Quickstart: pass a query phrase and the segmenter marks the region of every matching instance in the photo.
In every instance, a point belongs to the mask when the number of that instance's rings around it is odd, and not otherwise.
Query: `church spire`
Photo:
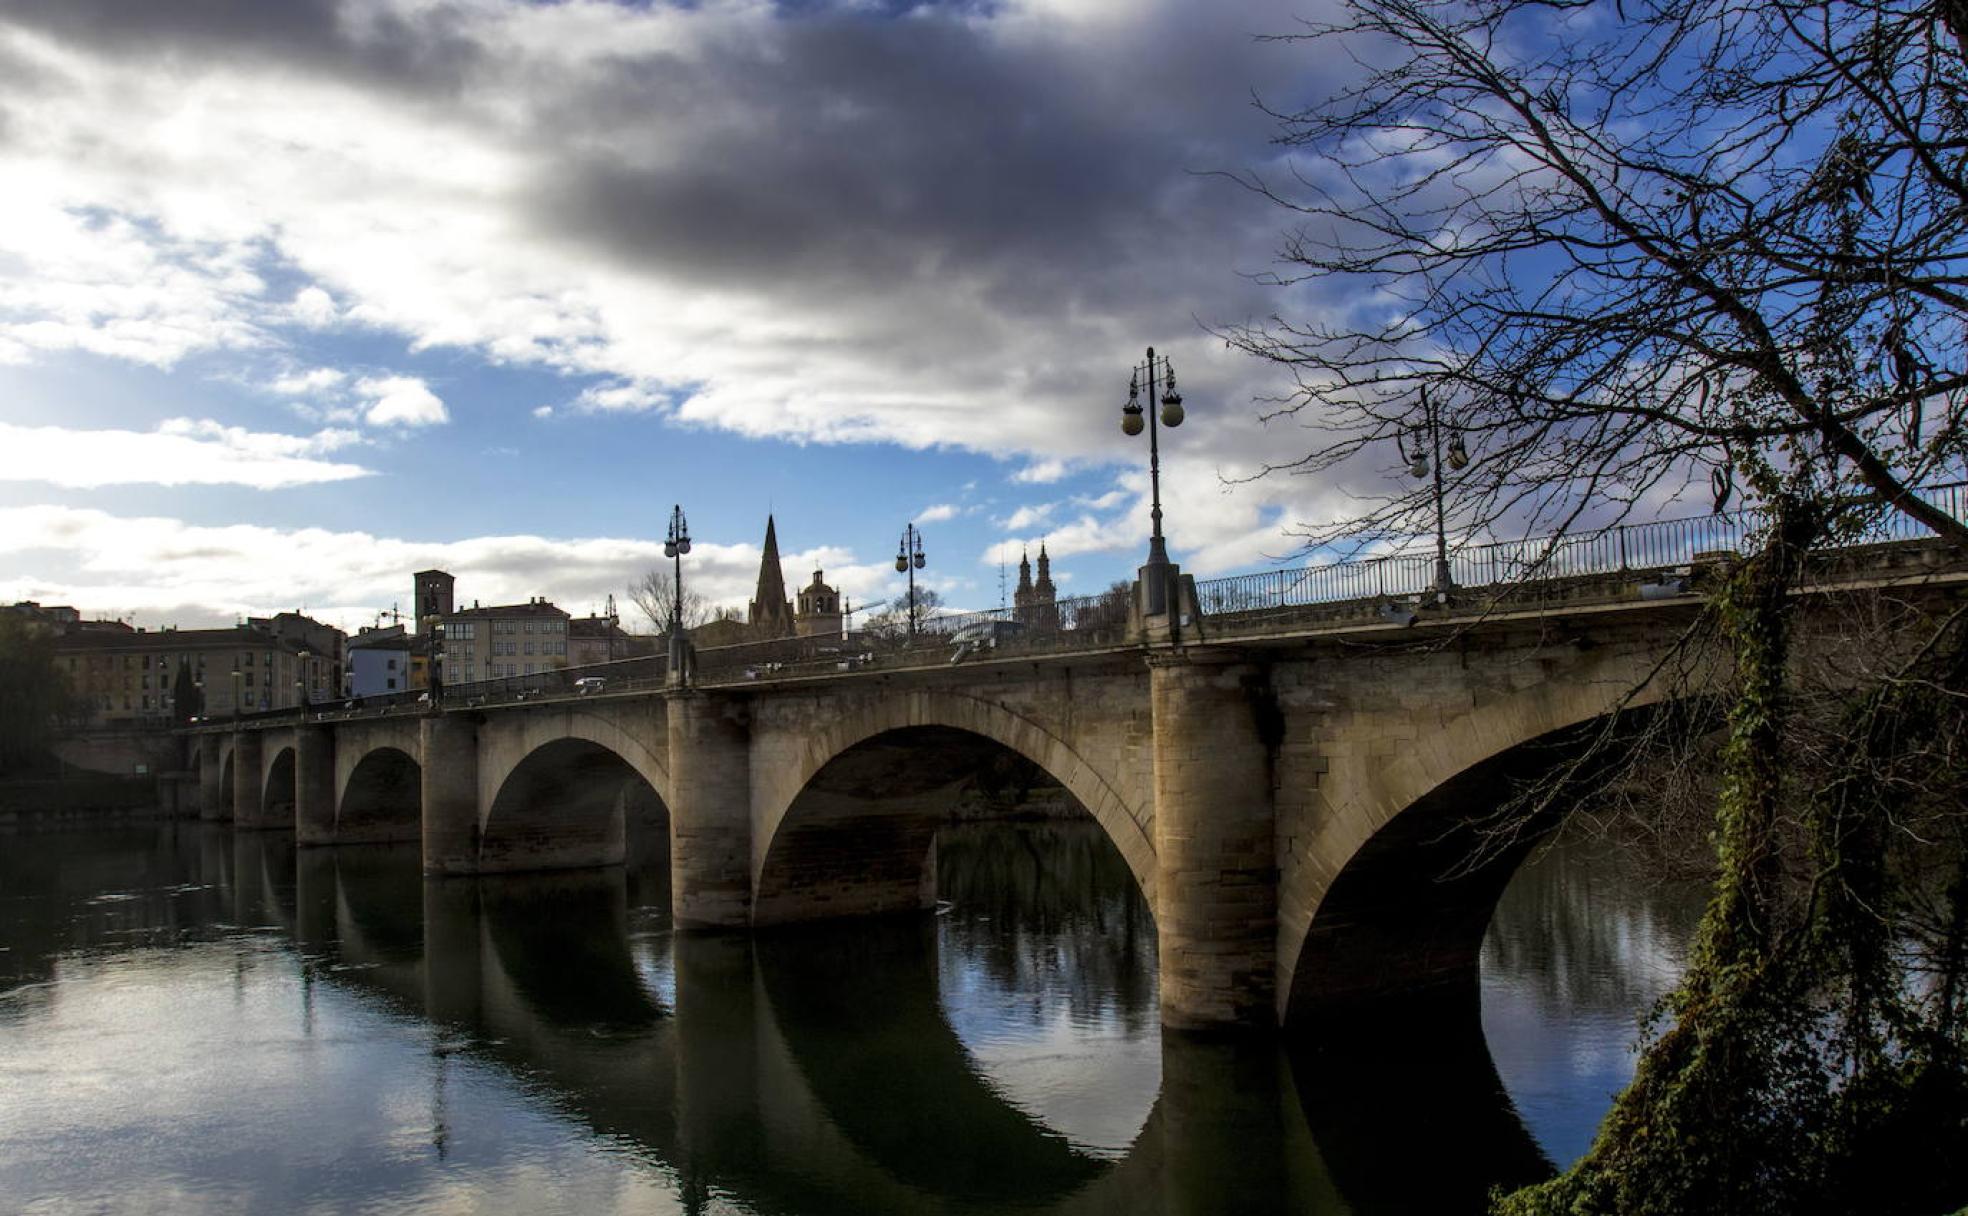
[[[769,514],[756,593],[749,607],[748,619],[755,636],[763,638],[787,636],[793,633],[793,615],[791,605],[787,597],[776,536],[776,527],[774,517]]]

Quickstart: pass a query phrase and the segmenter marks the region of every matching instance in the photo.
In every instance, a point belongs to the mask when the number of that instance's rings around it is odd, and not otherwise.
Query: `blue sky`
[[[1286,217],[1214,173],[1275,166],[1274,129],[1250,96],[1294,105],[1336,83],[1308,49],[1253,38],[1292,27],[1307,5],[1018,0],[991,5],[501,3],[496,0],[324,0],[131,6],[104,0],[0,2],[0,435],[0,598],[74,604],[89,613],[192,626],[300,606],[350,629],[407,597],[413,568],[450,568],[464,598],[503,602],[540,594],[585,613],[657,560],[671,503],[684,504],[698,545],[685,578],[725,603],[748,598],[767,511],[776,512],[789,584],[819,565],[859,603],[894,594],[897,534],[919,520],[930,558],[925,581],[959,607],[997,604],[999,559],[1046,541],[1063,593],[1098,591],[1139,563],[1147,533],[1145,445],[1117,427],[1130,369],[1150,343],[1175,358],[1190,422],[1165,437],[1165,493],[1173,555],[1200,575],[1262,567],[1291,552],[1288,524],[1335,510],[1341,488],[1288,477],[1236,481],[1304,443],[1294,423],[1266,429],[1253,399],[1280,389],[1271,371],[1225,349],[1206,327],[1316,308],[1315,288],[1261,287]]]

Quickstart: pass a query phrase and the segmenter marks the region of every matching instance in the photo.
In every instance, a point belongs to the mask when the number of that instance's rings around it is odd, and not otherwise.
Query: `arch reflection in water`
[[[0,1070],[15,1063],[0,1123],[0,1194],[73,1195],[65,1157],[46,1142],[43,1127],[126,1128],[128,1152],[102,1159],[89,1184],[106,1197],[180,1195],[184,1212],[243,1195],[269,1211],[321,1202],[338,1208],[832,1212],[1477,1212],[1489,1185],[1544,1168],[1511,1112],[1468,1004],[1332,1030],[1324,1055],[1160,1035],[1144,913],[1108,894],[1109,861],[1044,825],[954,830],[938,852],[949,912],[800,929],[785,937],[669,935],[660,876],[607,871],[516,880],[422,879],[414,848],[299,849],[279,835],[177,829],[34,841],[0,851],[0,879],[22,913],[0,924],[0,973],[34,986],[0,995]],[[134,1084],[92,1089],[61,1070],[139,1040],[144,1059],[119,1061]],[[1580,992],[1570,980],[1540,985],[1535,957],[1501,949],[1496,970],[1563,1004]],[[1607,951],[1560,924],[1568,956]],[[1599,920],[1571,898],[1532,901]]]

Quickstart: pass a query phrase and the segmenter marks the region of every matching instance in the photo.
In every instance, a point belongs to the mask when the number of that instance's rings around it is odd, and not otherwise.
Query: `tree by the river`
[[[204,701],[202,689],[194,676],[187,658],[180,656],[172,685],[173,720],[181,725],[204,715]]]
[[[1735,565],[1688,644],[1712,641],[1735,658],[1710,790],[1718,878],[1681,986],[1667,1001],[1592,1149],[1562,1177],[1496,1201],[1508,1214],[1951,1212],[1968,1196],[1968,872],[1968,614],[1882,598],[1846,606],[1877,658],[1815,688],[1798,684],[1798,585],[1817,552],[1856,538],[1889,512],[1917,520],[1967,558],[1968,530],[1927,487],[1963,476],[1968,429],[1968,6],[1953,0],[1805,3],[1786,0],[1351,0],[1340,23],[1291,34],[1350,52],[1350,82],[1310,109],[1279,113],[1290,167],[1245,182],[1296,213],[1278,278],[1337,302],[1316,318],[1230,326],[1228,340],[1289,373],[1274,413],[1311,426],[1311,448],[1276,469],[1364,480],[1378,457],[1429,473],[1343,517],[1307,521],[1308,546],[1365,545],[1432,531],[1436,474],[1458,539],[1575,530],[1649,513],[1681,493],[1759,513],[1758,550]]]
[[[63,720],[78,703],[57,666],[54,635],[45,625],[16,612],[0,612],[0,774],[16,772],[41,762]]]

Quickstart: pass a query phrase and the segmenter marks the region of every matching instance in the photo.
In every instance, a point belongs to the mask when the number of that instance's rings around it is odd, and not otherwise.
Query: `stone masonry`
[[[1321,1007],[1398,991],[1473,985],[1483,928],[1522,848],[1466,874],[1455,825],[1491,807],[1509,781],[1561,761],[1586,730],[1650,710],[1666,693],[1653,668],[1682,634],[1697,605],[1688,600],[1495,613],[1449,627],[1359,623],[1267,638],[1203,641],[726,682],[714,687],[661,690],[205,733],[198,753],[207,815],[227,809],[242,828],[264,821],[266,806],[288,806],[304,846],[405,833],[421,840],[427,874],[610,865],[622,861],[625,806],[660,803],[667,815],[674,910],[679,929],[738,929],[814,918],[918,910],[934,901],[934,832],[957,784],[1005,749],[1047,772],[1102,828],[1131,868],[1159,925],[1162,1019],[1174,1028],[1264,1027]],[[288,773],[294,790],[267,790],[269,775]],[[223,809],[215,789],[227,767],[233,783]]]

